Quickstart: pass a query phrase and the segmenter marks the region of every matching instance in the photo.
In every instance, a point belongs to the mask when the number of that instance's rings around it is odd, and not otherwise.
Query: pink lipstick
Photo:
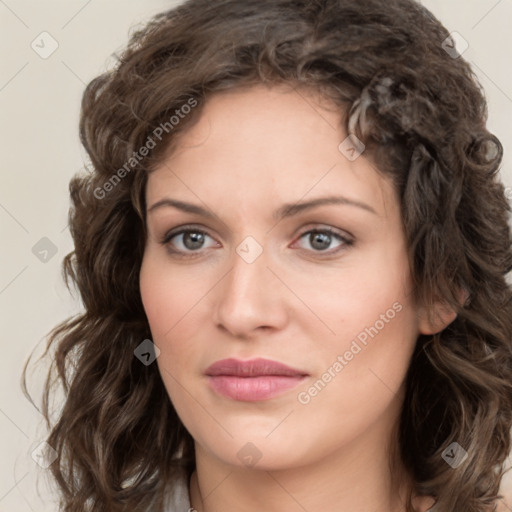
[[[259,358],[246,361],[231,358],[218,361],[213,364],[205,371],[212,389],[221,395],[239,401],[261,401],[275,397],[296,386],[306,377],[308,373],[271,360]]]

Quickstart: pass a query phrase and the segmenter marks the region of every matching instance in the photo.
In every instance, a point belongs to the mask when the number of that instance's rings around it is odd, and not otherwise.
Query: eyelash
[[[175,231],[171,231],[165,234],[160,243],[165,246],[174,256],[187,258],[199,256],[201,250],[193,251],[182,251],[171,248],[170,243],[172,239],[180,235],[188,233],[196,233],[207,236],[214,239],[207,231],[193,226],[184,226]],[[343,244],[334,250],[328,251],[319,251],[304,249],[303,250],[321,255],[327,255],[331,256],[353,245],[354,244],[354,240],[344,236],[331,228],[328,227],[324,228],[320,228],[310,229],[300,234],[297,240],[301,240],[305,235],[318,234],[318,233],[325,234],[335,238]]]

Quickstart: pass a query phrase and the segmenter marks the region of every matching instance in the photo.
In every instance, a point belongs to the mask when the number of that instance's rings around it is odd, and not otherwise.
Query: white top
[[[170,492],[168,500],[166,504],[166,512],[192,512],[196,510],[191,507],[188,487],[188,483],[185,472],[184,470],[179,473]]]

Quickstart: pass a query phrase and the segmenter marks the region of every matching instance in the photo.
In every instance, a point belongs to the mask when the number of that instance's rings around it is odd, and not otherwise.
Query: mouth
[[[228,398],[239,401],[260,401],[274,398],[295,387],[310,374],[302,370],[294,368],[272,360],[259,358],[246,361],[234,359],[226,359],[218,361],[210,366],[205,372],[211,388],[217,393]]]

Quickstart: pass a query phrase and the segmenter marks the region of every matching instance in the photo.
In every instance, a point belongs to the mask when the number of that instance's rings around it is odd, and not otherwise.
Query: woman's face
[[[351,150],[338,111],[314,94],[282,87],[258,87],[214,95],[208,101],[197,124],[182,134],[177,148],[149,177],[146,191],[148,236],[140,277],[141,293],[154,341],[161,352],[156,362],[173,405],[195,442],[197,451],[229,466],[253,466],[268,469],[299,467],[337,453],[352,451],[360,455],[386,446],[401,409],[404,379],[418,334],[425,329],[412,299],[411,280],[397,194],[389,181],[377,173],[358,146]],[[287,365],[288,371],[262,359]]]

